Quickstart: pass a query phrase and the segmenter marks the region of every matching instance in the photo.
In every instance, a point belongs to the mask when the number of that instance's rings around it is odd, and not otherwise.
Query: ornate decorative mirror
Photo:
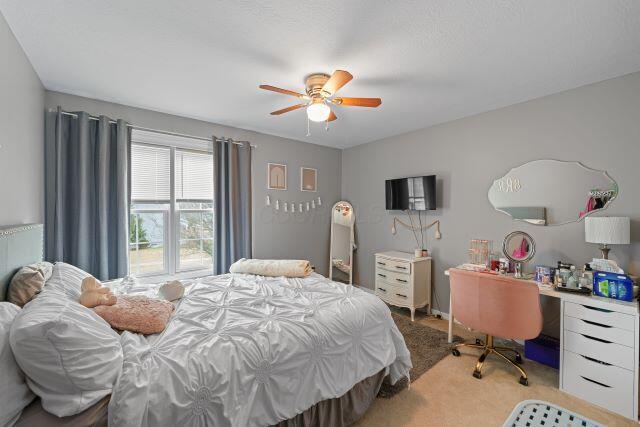
[[[506,236],[503,242],[503,251],[506,257],[515,263],[515,278],[524,278],[522,267],[523,263],[531,260],[535,254],[535,241],[529,234],[522,231],[514,231]]]
[[[509,215],[515,219],[538,225],[558,225],[579,221],[596,211],[606,209],[618,194],[618,184],[604,171],[588,168],[580,163],[554,160],[536,160],[510,170],[507,174],[495,180],[489,190],[488,195],[489,200],[495,209]]]
[[[352,284],[353,270],[354,231],[355,215],[352,205],[348,202],[344,201],[339,201],[333,207],[331,213],[331,240],[330,249],[329,278],[335,281]]]

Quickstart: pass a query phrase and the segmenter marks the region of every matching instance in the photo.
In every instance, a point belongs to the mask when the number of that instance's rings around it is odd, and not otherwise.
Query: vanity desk
[[[559,299],[561,312],[559,386],[561,390],[636,421],[638,420],[638,383],[640,352],[640,315],[637,301],[626,302],[589,295],[585,295],[556,291],[551,285],[538,284],[540,295]],[[450,302],[448,340],[452,343],[454,316]],[[449,277],[449,270],[444,273]]]

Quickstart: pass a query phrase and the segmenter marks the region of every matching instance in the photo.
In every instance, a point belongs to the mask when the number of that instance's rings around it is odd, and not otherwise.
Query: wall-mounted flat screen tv
[[[386,200],[386,210],[414,210],[418,211],[427,210],[436,210],[436,175],[428,175],[430,176],[412,177],[386,180],[385,184]]]

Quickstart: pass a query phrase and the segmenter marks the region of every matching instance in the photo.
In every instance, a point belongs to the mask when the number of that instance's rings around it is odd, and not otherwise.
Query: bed
[[[266,426],[349,425],[361,417],[375,397],[385,376],[392,382],[408,375],[411,365],[409,353],[386,305],[373,295],[351,286],[333,282],[317,274],[301,279],[232,274],[189,280],[186,294],[178,303],[167,328],[160,334],[146,337],[127,332],[120,335],[123,358],[122,369],[109,396],[87,410],[91,416],[81,420],[82,414],[75,415],[75,425],[108,424],[118,426],[165,425]],[[32,255],[1,264],[0,277],[6,277],[22,265],[39,260],[42,253],[42,228],[24,228],[13,233],[9,246],[28,248]],[[71,423],[74,419],[57,418],[40,410],[36,401],[23,412],[22,425],[50,423],[56,420]]]

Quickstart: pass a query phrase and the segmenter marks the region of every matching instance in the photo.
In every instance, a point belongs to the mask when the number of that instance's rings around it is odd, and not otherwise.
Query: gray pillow
[[[52,276],[53,265],[48,262],[39,262],[22,267],[13,277],[9,286],[7,297],[8,301],[21,307],[35,297],[42,289],[45,283]]]

